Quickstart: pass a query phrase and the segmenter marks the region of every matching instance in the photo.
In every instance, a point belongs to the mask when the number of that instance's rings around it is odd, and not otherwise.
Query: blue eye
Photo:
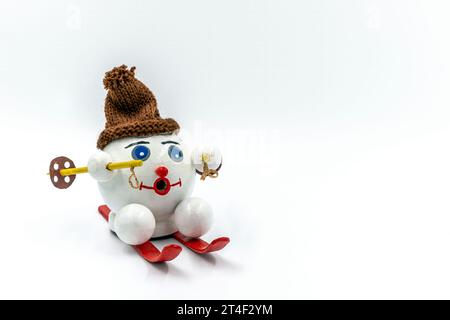
[[[176,162],[179,162],[183,160],[183,153],[181,149],[177,146],[175,145],[171,145],[168,150],[168,153],[171,159]]]
[[[144,161],[148,159],[151,153],[149,148],[145,146],[141,145],[137,145],[132,151],[132,155],[133,159],[137,160],[141,160]]]

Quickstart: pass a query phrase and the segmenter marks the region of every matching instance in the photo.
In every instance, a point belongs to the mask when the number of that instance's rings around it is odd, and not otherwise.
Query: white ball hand
[[[221,153],[217,148],[207,147],[203,147],[201,148],[195,148],[192,153],[192,161],[197,171],[203,173],[204,161],[207,163],[209,169],[214,170],[218,170],[222,163],[222,157]]]
[[[92,155],[88,161],[88,166],[87,164],[89,174],[98,182],[104,182],[108,181],[112,179],[116,173],[114,171],[107,169],[107,165],[113,161],[111,155],[103,151],[98,150],[97,152]]]

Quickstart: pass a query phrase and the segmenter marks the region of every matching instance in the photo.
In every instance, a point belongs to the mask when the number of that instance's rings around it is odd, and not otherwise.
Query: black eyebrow
[[[164,141],[160,143],[163,144],[163,145],[171,143],[171,144],[175,144],[179,145],[179,143],[174,141]]]
[[[143,144],[150,144],[149,142],[145,141],[137,141],[139,142],[132,143],[125,147],[125,149],[136,145]]]

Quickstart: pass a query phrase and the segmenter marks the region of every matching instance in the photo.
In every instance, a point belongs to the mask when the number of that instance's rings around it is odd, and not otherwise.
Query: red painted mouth
[[[139,190],[146,189],[154,190],[157,194],[162,196],[168,194],[172,187],[180,185],[178,186],[182,186],[181,178],[179,178],[179,181],[173,184],[171,184],[169,180],[167,178],[163,177],[159,177],[154,181],[153,186],[150,186],[144,185],[142,181],[139,188]]]

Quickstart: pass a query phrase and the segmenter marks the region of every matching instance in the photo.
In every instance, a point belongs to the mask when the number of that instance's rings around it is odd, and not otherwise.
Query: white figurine
[[[134,246],[140,255],[150,262],[162,262],[174,259],[181,251],[181,247],[174,244],[168,245],[160,251],[148,240],[159,237],[171,236],[195,252],[201,254],[222,250],[229,242],[229,237],[218,238],[209,243],[197,238],[208,232],[212,223],[212,208],[205,200],[190,197],[193,190],[196,174],[201,175],[201,181],[208,177],[217,177],[222,164],[222,155],[217,149],[205,148],[192,150],[178,137],[179,125],[175,120],[161,118],[154,95],[144,84],[135,78],[135,66],[130,69],[123,65],[106,73],[103,83],[108,92],[105,101],[106,125],[98,139],[97,145],[98,151],[90,157],[87,168],[75,168],[74,162],[65,157],[55,158],[50,164],[50,177],[54,186],[61,189],[67,188],[75,181],[76,174],[88,172],[97,182],[106,205],[100,206],[99,211],[109,222],[109,226],[123,242]]]

